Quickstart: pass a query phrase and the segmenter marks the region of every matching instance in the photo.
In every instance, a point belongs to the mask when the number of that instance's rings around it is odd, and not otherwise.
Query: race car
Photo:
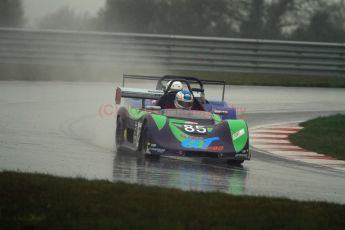
[[[115,136],[116,148],[125,148],[141,152],[146,155],[156,156],[167,155],[176,155],[190,157],[200,157],[224,159],[231,163],[241,164],[245,160],[249,160],[251,156],[249,149],[249,138],[248,127],[245,121],[240,119],[236,119],[236,110],[224,101],[225,86],[225,82],[219,81],[200,80],[194,77],[175,76],[169,75],[161,77],[148,76],[128,75],[123,74],[123,87],[117,87],[115,97],[115,101],[119,108],[116,117],[116,132]],[[157,81],[156,89],[151,90],[147,89],[131,88],[125,87],[125,80],[132,79],[138,82],[144,80]],[[174,99],[176,103],[176,95],[183,91],[189,93],[193,99],[189,109],[175,108]],[[222,90],[216,90],[223,92],[220,100],[212,101],[206,99],[204,85],[213,85]],[[174,87],[179,89],[173,90]]]

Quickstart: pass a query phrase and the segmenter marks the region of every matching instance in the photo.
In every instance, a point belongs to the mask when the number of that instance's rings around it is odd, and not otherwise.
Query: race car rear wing
[[[125,87],[125,81],[126,79],[143,80],[152,80],[157,81],[161,78],[157,76],[151,76],[139,75],[135,75],[123,74],[122,85],[122,87]]]
[[[125,81],[126,79],[143,80],[153,80],[158,82],[157,87],[157,89],[164,89],[164,87],[162,87],[162,81],[165,80],[179,79],[188,81],[191,83],[198,83],[202,89],[204,85],[220,85],[222,88],[222,93],[221,98],[222,96],[222,101],[224,101],[225,89],[225,81],[211,80],[200,80],[194,77],[182,76],[168,75],[162,76],[164,77],[153,76],[137,75],[123,74],[123,77],[122,86],[125,87]],[[195,89],[193,88],[193,90],[197,90]]]
[[[217,85],[225,85],[225,81],[215,80],[200,80],[194,77],[180,76],[170,75],[166,75],[162,77],[154,76],[139,75],[135,75],[123,74],[122,86],[125,87],[125,80],[128,79],[147,80],[154,80],[159,81],[157,80],[172,79],[183,79],[195,82],[200,82],[201,84],[202,87],[204,85],[202,84]]]
[[[125,98],[142,99],[142,107],[144,108],[146,98],[147,99],[153,100],[157,100],[165,93],[161,90],[150,90],[134,88],[121,87],[117,87],[116,91],[115,100],[116,104],[121,104],[121,98]]]

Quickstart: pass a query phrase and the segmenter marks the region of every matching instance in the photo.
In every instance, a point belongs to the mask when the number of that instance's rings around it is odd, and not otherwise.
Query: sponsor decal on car
[[[245,130],[244,129],[240,129],[240,130],[233,134],[232,137],[234,141],[236,140],[245,134]]]
[[[150,152],[152,151],[160,153],[163,153],[167,150],[162,148],[157,147],[157,144],[153,143],[149,143],[148,146],[149,146],[148,149]]]
[[[181,146],[185,148],[203,149],[208,149],[209,146],[215,141],[220,140],[220,138],[218,137],[211,137],[213,138],[202,139],[188,138],[181,142]]]
[[[245,159],[249,158],[248,154],[237,154],[236,153],[235,158],[247,158]]]
[[[211,146],[207,148],[208,150],[213,151],[223,151],[224,150],[224,146]]]
[[[227,120],[228,125],[231,132],[231,135],[233,143],[236,153],[240,153],[246,146],[246,143],[247,145],[249,139],[248,134],[248,128],[244,120]]]
[[[160,153],[163,153],[167,150],[165,149],[155,147],[150,147],[149,150],[152,151]]]

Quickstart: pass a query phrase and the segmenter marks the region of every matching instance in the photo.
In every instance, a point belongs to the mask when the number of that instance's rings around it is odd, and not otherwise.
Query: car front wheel
[[[123,121],[122,123],[120,117],[118,117],[117,120],[116,126],[116,130],[115,141],[116,147],[115,147],[117,151],[120,148],[123,143],[124,139],[124,126]]]
[[[144,123],[141,130],[140,143],[139,151],[146,157],[152,159],[159,159],[159,155],[154,154],[150,154],[148,150],[148,144],[149,140],[148,135],[148,128],[146,124]]]
[[[230,165],[243,165],[241,164],[245,161],[243,160],[229,160],[226,162]]]
[[[139,150],[145,155],[147,154],[148,144],[148,136],[147,131],[148,133],[147,127],[148,126],[144,123],[141,130],[140,141],[140,145]]]

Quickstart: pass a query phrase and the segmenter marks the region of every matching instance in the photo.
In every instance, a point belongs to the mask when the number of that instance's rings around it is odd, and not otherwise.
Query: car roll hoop
[[[192,89],[188,81],[183,79],[174,79],[170,81],[166,89],[162,91],[164,91],[164,94],[168,94],[174,82],[179,82],[184,83],[187,87],[190,93],[192,94],[193,98],[194,98],[193,90]]]

